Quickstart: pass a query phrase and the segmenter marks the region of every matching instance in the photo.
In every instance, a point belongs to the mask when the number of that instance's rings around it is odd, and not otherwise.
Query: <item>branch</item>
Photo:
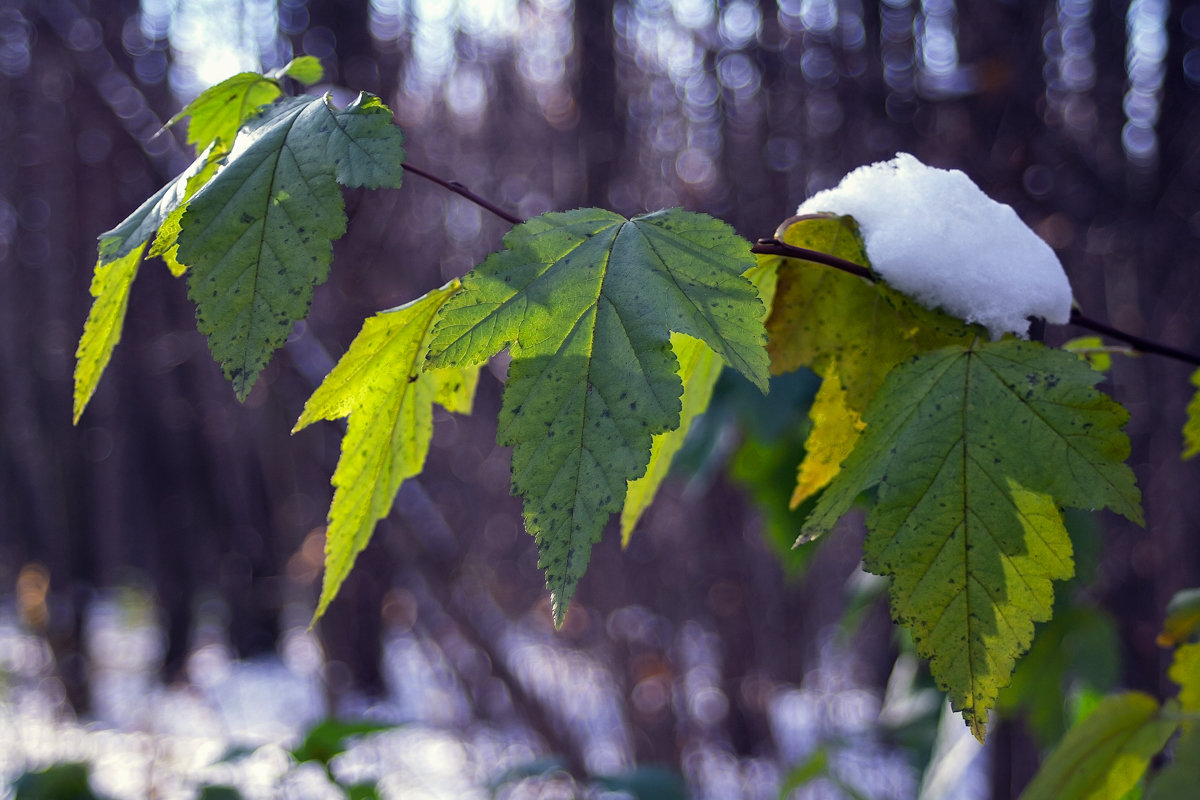
[[[1183,350],[1127,333],[1101,322],[1088,318],[1077,309],[1073,308],[1071,312],[1069,323],[1124,342],[1129,344],[1136,352],[1158,354],[1200,367],[1200,356]]]
[[[403,169],[424,178],[462,196],[504,220],[514,225],[520,224],[526,221],[499,207],[475,193],[459,182],[446,180],[411,164],[407,162],[403,165]]]
[[[819,251],[794,246],[773,238],[760,239],[751,249],[752,254],[773,255],[810,261],[834,268],[874,282],[876,278],[868,268],[845,259]]]
[[[1164,344],[1128,333],[1086,316],[1073,307],[1068,324],[1078,326],[1126,343],[1136,352],[1160,355],[1200,367],[1200,355],[1181,350]],[[831,267],[874,282],[877,278],[869,269],[853,262],[825,253],[794,246],[773,238],[760,239],[751,249],[752,253],[798,259]]]

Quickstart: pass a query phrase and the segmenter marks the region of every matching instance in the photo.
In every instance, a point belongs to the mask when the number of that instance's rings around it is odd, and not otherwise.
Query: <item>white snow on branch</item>
[[[992,200],[962,171],[931,168],[905,152],[891,160],[861,167],[849,173],[837,187],[814,194],[799,207],[798,214],[829,212],[854,217],[860,227],[872,268],[891,286],[930,307],[987,327],[994,339],[1010,331],[1026,338],[1031,315],[1060,325],[1068,321],[1072,303],[1071,287],[1055,252],[1019,219],[1011,207]]]

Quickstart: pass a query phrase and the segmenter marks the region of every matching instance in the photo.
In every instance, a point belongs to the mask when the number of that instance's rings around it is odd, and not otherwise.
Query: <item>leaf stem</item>
[[[514,225],[521,224],[524,220],[508,212],[475,193],[459,182],[441,178],[408,162],[403,165],[403,169],[424,178],[462,196],[504,220]]]

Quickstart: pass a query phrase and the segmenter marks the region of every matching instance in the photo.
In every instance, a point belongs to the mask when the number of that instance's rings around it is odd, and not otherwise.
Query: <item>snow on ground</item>
[[[849,173],[837,187],[817,193],[799,207],[798,214],[829,212],[854,216],[860,227],[872,268],[892,286],[931,308],[986,326],[995,339],[1007,332],[1028,336],[1028,316],[1042,317],[1053,324],[1067,323],[1072,303],[1071,287],[1054,251],[1021,221],[1010,206],[993,201],[962,171],[931,168],[911,155],[901,152],[893,160],[861,167]]]

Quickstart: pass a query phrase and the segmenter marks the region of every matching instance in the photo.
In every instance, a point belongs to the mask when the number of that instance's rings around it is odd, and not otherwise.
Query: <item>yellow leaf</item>
[[[90,289],[94,300],[77,349],[74,378],[73,421],[77,423],[94,392],[120,338],[132,283],[137,273],[145,245],[136,247],[124,256],[108,262],[98,261]]]
[[[829,483],[839,473],[841,463],[851,452],[865,426],[859,413],[847,405],[845,393],[836,370],[831,369],[823,381],[809,412],[813,427],[806,443],[806,455],[799,468],[797,484],[789,505],[794,509]]]

